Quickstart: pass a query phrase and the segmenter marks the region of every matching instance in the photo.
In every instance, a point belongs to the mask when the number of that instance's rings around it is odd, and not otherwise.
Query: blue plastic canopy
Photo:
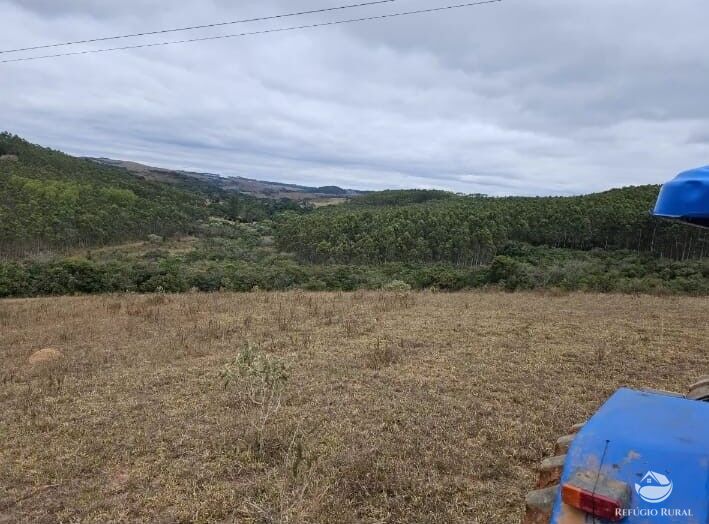
[[[709,227],[709,165],[681,173],[674,179],[663,186],[658,198],[653,214],[658,217],[680,220],[692,224]]]

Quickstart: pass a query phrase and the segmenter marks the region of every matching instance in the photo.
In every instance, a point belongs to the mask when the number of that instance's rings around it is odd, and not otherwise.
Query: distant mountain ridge
[[[350,189],[344,189],[333,185],[318,187],[305,186],[294,184],[258,180],[237,176],[230,177],[211,173],[204,173],[155,167],[131,161],[118,160],[107,158],[97,158],[87,157],[86,159],[99,164],[122,168],[134,175],[150,180],[171,184],[181,184],[192,181],[202,184],[206,184],[223,191],[231,191],[238,192],[261,198],[280,199],[284,198],[300,201],[312,199],[333,198],[350,198],[367,192]]]

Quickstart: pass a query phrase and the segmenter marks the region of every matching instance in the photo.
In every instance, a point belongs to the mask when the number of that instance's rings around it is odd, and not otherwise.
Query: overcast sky
[[[709,3],[705,0],[506,0],[502,3],[381,21],[215,41],[0,65],[1,128],[72,154],[120,158],[161,166],[312,185],[334,184],[357,189],[428,187],[489,194],[577,194],[619,186],[662,182],[681,170],[709,163],[709,30]],[[357,3],[353,0],[185,0],[178,1],[0,0],[0,49],[215,22]],[[325,14],[84,46],[90,48],[249,31],[449,5],[463,0],[399,0],[393,3]],[[0,59],[33,55],[0,54]]]

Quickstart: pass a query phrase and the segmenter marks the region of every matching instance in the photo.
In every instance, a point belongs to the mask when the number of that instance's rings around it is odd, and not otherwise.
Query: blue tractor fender
[[[618,521],[630,524],[709,524],[709,403],[666,394],[619,389],[582,428],[569,448],[560,481],[561,487],[570,482],[579,471],[589,471],[600,474],[597,478],[607,478],[626,485],[629,497]],[[558,490],[553,509],[551,524],[606,523],[563,503],[562,491]]]

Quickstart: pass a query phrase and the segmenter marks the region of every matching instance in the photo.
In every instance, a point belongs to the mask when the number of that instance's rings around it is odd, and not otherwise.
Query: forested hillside
[[[165,236],[197,232],[199,223],[211,215],[237,221],[262,220],[283,209],[297,210],[301,207],[290,201],[263,200],[248,196],[225,192],[218,187],[188,179],[181,184],[166,184],[142,179],[128,173],[123,169],[99,164],[34,145],[5,132],[0,135],[0,156],[6,156],[0,162],[0,256],[15,258],[43,250],[106,245],[145,237],[150,234]]]
[[[20,253],[50,247],[104,244],[152,234],[166,235],[189,230],[197,220],[206,216],[204,207],[196,195],[161,185],[145,182],[123,173],[119,170],[102,166],[34,145],[7,133],[0,135],[0,151],[17,157],[17,161],[0,161],[0,251],[5,254]]]
[[[531,198],[440,195],[429,191],[401,193],[397,201],[397,192],[387,192],[354,199],[350,204],[336,208],[319,210],[304,217],[286,216],[279,222],[277,242],[283,250],[296,253],[300,259],[310,262],[368,263],[403,262],[443,262],[463,266],[489,264],[507,242],[513,241],[538,246],[579,250],[624,250],[683,260],[709,256],[709,235],[700,229],[658,220],[649,215],[659,190],[658,185],[626,188],[586,196]]]
[[[657,186],[631,187],[588,196],[557,198],[494,198],[427,190],[387,191],[363,194],[342,205],[316,209],[289,199],[260,198],[228,190],[206,178],[172,175],[167,183],[37,146],[9,134],[0,134],[0,297],[11,297],[112,292],[153,292],[283,290],[427,289],[456,290],[495,285],[507,289],[549,289],[694,294],[709,294],[709,237],[704,230],[656,220],[649,215],[658,191]]]

